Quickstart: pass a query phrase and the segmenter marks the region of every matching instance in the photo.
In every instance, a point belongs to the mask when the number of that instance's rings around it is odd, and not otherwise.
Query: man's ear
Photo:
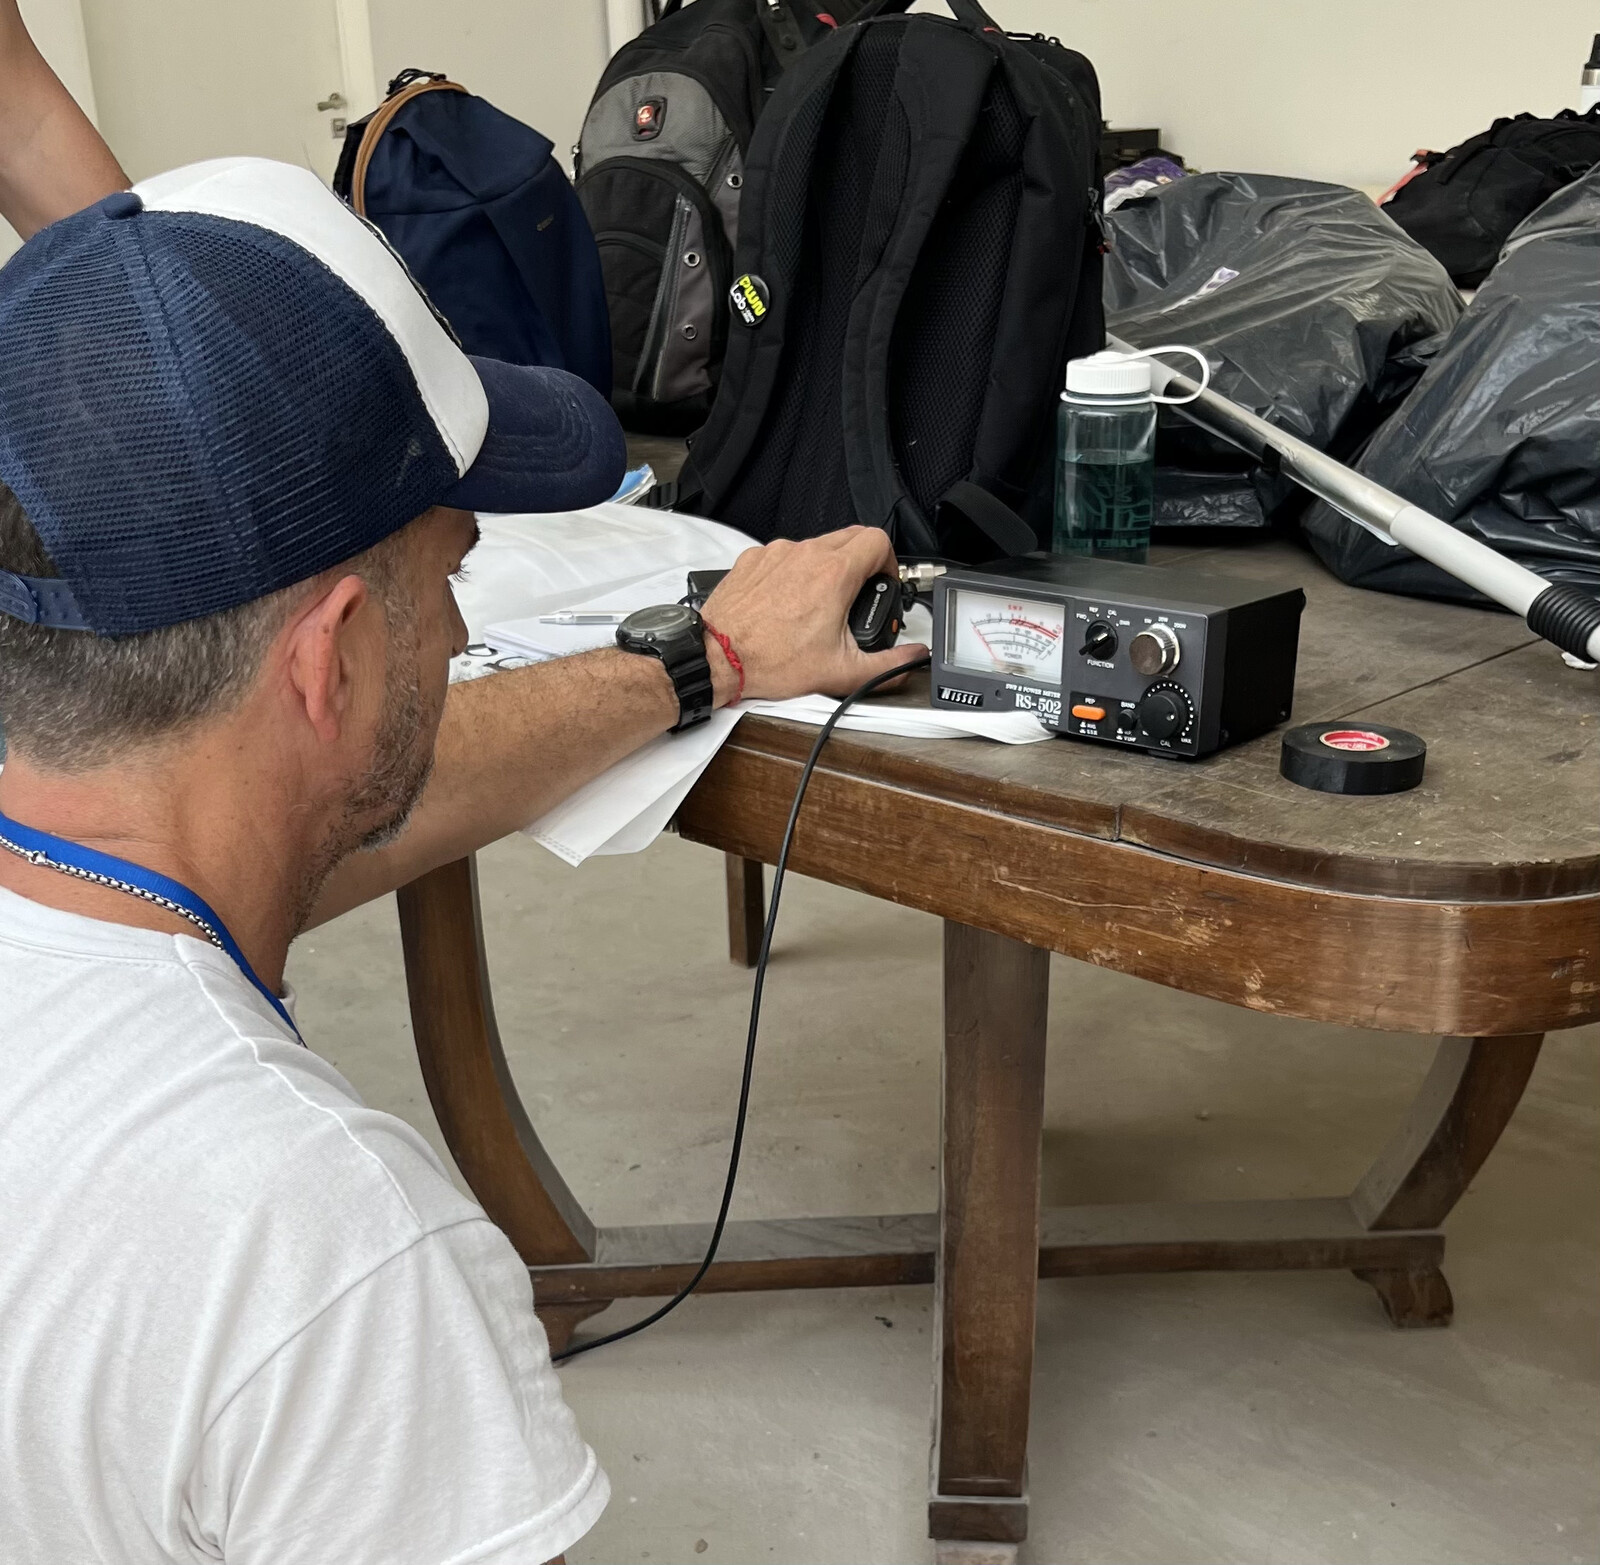
[[[355,670],[350,654],[355,622],[371,596],[363,578],[350,573],[338,579],[286,627],[285,667],[290,683],[303,702],[305,714],[319,740],[329,744],[337,740],[356,689]]]

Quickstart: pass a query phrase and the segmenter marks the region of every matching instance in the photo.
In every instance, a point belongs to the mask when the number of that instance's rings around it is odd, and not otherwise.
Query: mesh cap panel
[[[234,607],[349,559],[420,515],[457,481],[457,473],[399,347],[368,304],[301,247],[261,227],[203,215],[92,209],[61,222],[18,255],[0,293],[0,477],[14,490],[96,632],[111,635],[144,631]]]

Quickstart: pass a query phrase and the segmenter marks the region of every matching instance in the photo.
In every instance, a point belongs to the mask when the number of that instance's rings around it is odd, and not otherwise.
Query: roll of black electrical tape
[[[1418,735],[1398,728],[1348,721],[1304,724],[1283,735],[1279,773],[1294,783],[1316,790],[1345,795],[1379,795],[1409,790],[1423,779],[1427,745]]]

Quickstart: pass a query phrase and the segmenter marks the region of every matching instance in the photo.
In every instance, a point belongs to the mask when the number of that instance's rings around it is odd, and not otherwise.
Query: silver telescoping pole
[[[1552,583],[1208,388],[1193,400],[1175,405],[1173,410],[1260,460],[1272,461],[1299,484],[1387,543],[1402,545],[1526,620],[1531,629],[1571,655],[1600,664],[1600,602],[1580,588]],[[1152,382],[1158,392],[1194,393],[1199,383],[1152,358]],[[1110,335],[1107,346],[1122,351],[1141,351]]]

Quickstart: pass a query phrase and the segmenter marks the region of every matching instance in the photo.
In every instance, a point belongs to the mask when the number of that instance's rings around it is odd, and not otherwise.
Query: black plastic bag
[[[1356,465],[1361,473],[1546,577],[1600,592],[1600,168],[1554,195],[1513,232],[1498,264],[1399,412],[1376,434]],[[1315,550],[1338,576],[1352,584],[1406,594],[1482,603],[1473,590],[1402,548],[1388,546],[1319,501],[1303,522]]]
[[[1207,351],[1218,392],[1335,457],[1346,458],[1399,403],[1420,372],[1417,346],[1453,326],[1461,312],[1460,297],[1437,261],[1407,236],[1363,194],[1348,187],[1255,174],[1196,174],[1120,206],[1105,219],[1112,237],[1103,280],[1108,332],[1141,347],[1179,341]],[[1157,435],[1156,526],[1261,526],[1299,507],[1303,492],[1280,474],[1266,472],[1242,453],[1165,409]]]

